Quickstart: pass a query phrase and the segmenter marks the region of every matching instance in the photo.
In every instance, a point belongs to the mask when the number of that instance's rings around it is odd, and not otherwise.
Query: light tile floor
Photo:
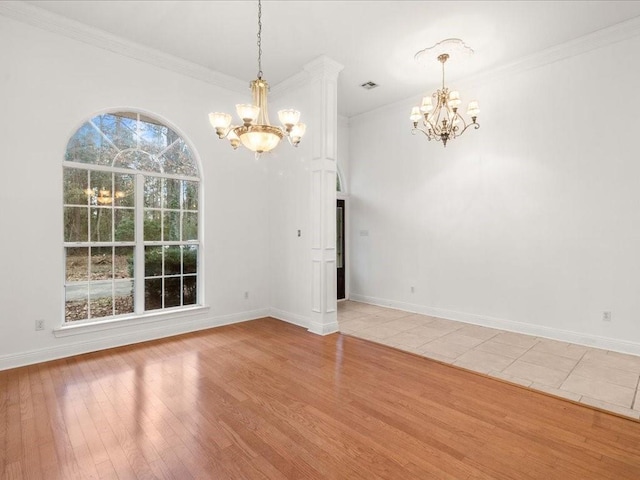
[[[640,419],[640,357],[537,337],[499,330],[351,301],[339,302],[338,321],[341,332],[346,334],[380,343],[531,388],[633,418]]]

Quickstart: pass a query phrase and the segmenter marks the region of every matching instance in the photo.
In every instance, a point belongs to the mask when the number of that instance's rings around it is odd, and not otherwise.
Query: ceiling
[[[273,86],[301,71],[304,65],[323,54],[345,66],[339,77],[338,106],[340,114],[349,117],[395,102],[430,92],[440,80],[440,64],[435,60],[425,65],[414,61],[415,53],[446,38],[459,37],[475,50],[475,55],[447,62],[447,85],[459,78],[491,70],[543,50],[640,15],[640,1],[286,1],[264,0],[262,6],[262,41],[264,78]],[[257,1],[95,1],[47,1],[27,2],[49,11],[247,82],[257,76]],[[360,85],[369,81],[377,82],[378,88],[366,91]]]

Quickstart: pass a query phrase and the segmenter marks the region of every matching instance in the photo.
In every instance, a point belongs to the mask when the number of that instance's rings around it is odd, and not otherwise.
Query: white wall
[[[291,147],[286,140],[274,151],[260,160],[268,164],[269,172],[269,196],[268,201],[271,206],[270,221],[270,299],[273,315],[279,318],[305,327],[309,327],[311,303],[311,221],[310,166],[313,129],[309,128],[298,147]],[[309,123],[311,111],[311,86],[302,85],[280,96],[272,98],[270,103],[271,123],[278,124],[277,111],[283,108],[294,108],[302,112],[300,122]]]
[[[636,59],[640,57],[640,41],[638,37],[529,70],[487,77],[483,82],[451,85],[460,90],[464,102],[474,98],[480,100],[480,130],[466,133],[446,146],[410,134],[409,109],[426,92],[417,92],[414,100],[350,119],[351,281],[352,298],[455,319],[640,354],[640,163],[638,155],[638,127],[640,71]],[[603,311],[612,311],[612,322],[602,322]]]
[[[233,152],[226,142],[219,141],[208,124],[207,113],[215,110],[232,111],[238,95],[203,82],[0,16],[0,117],[2,173],[0,187],[0,246],[3,252],[0,297],[0,369],[41,360],[259,316],[269,312],[269,221],[267,169],[247,151]],[[92,114],[112,107],[141,109],[169,121],[190,140],[201,160],[204,195],[204,299],[210,310],[183,317],[173,316],[148,324],[125,323],[113,329],[56,338],[52,333],[63,321],[62,176],[62,160],[68,138]],[[46,331],[35,332],[35,319],[45,319]],[[244,291],[249,291],[249,299],[244,299]]]
[[[337,167],[341,175],[342,183],[342,194],[349,194],[349,176],[350,172],[349,163],[349,138],[350,134],[349,129],[349,121],[347,117],[342,116],[338,116],[337,122],[338,126],[338,138],[337,163]]]

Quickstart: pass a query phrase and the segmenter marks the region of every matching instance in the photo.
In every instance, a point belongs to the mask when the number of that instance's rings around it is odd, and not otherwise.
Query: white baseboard
[[[311,322],[308,330],[312,333],[319,335],[327,335],[339,332],[339,325],[337,321],[332,323],[326,324]]]
[[[177,321],[169,318],[165,320],[145,324],[143,328],[132,329],[119,325],[114,325],[114,329],[107,329],[101,332],[101,337],[88,340],[83,338],[81,334],[73,335],[77,340],[58,346],[0,356],[0,370],[4,370],[58,359],[91,352],[174,336],[240,322],[248,321],[269,316],[270,312],[268,308],[237,313],[228,315],[210,316],[195,319],[181,318]]]
[[[401,302],[351,293],[350,300],[415,313],[487,327],[571,343],[640,356],[640,343],[633,342],[554,328],[492,317],[454,311],[421,305]]]
[[[307,328],[309,332],[319,335],[326,335],[338,332],[340,327],[336,321],[330,324],[322,324],[314,323],[311,318],[273,308],[270,308],[270,316],[279,320],[283,321],[302,327]]]
[[[303,327],[308,329],[310,325],[310,319],[307,317],[278,309],[276,308],[269,308],[269,316],[285,322],[293,324],[298,326]]]

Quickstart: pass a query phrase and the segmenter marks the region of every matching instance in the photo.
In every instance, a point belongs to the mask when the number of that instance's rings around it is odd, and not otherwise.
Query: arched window
[[[134,112],[117,112],[98,115],[81,126],[69,140],[63,164],[65,281],[65,322],[102,320],[122,316],[131,316],[164,309],[179,309],[199,304],[199,205],[200,183],[197,163],[191,150],[183,138],[160,121],[147,115]]]

